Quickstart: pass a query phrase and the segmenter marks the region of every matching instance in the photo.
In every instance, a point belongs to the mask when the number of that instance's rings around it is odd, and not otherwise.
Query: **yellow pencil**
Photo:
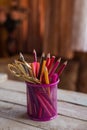
[[[45,65],[44,71],[44,75],[45,83],[48,84],[49,84],[49,80],[48,71],[47,67]],[[50,87],[47,87],[48,93],[50,97]]]
[[[48,70],[46,66],[45,65],[44,71],[44,75],[45,83],[48,84],[49,84],[49,83]]]
[[[46,60],[43,60],[41,71],[40,80],[42,83],[42,79],[44,70],[46,64]]]

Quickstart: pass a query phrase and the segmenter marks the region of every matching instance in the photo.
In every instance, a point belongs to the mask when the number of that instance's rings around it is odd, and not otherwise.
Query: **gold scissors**
[[[13,75],[15,75],[15,76],[25,80],[26,81],[33,83],[39,83],[40,85],[40,82],[37,78],[31,77],[30,76],[26,74],[26,72],[23,67],[20,61],[14,61],[16,62],[12,64],[8,64],[8,68]]]

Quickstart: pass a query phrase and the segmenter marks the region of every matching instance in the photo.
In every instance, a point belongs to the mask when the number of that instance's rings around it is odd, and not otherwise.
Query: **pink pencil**
[[[48,67],[48,72],[50,70],[54,62],[55,58],[55,56],[52,56],[51,61],[50,59],[50,63]]]
[[[52,116],[51,112],[50,112],[48,107],[47,106],[44,102],[43,99],[42,100],[39,94],[36,94],[39,101],[42,107],[45,109],[49,116]]]
[[[47,69],[50,63],[50,53],[48,53],[47,55],[46,64]]]
[[[45,99],[45,97],[43,95],[39,94],[39,95],[49,110],[50,110],[55,113],[55,109],[53,107],[48,101],[49,100]]]
[[[61,58],[59,58],[54,65],[50,73],[49,74],[49,78],[54,74],[61,60]]]
[[[57,76],[61,75],[61,74],[66,66],[67,65],[67,61],[65,61],[61,66],[57,74],[59,75]]]

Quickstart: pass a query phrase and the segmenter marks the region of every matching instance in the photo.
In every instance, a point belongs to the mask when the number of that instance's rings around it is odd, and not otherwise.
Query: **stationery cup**
[[[58,85],[59,81],[56,81],[56,82],[49,84],[33,84],[26,82],[26,84],[27,92],[26,90],[27,96],[27,113],[30,119],[40,121],[48,121],[54,118],[58,115],[57,110],[57,93]]]

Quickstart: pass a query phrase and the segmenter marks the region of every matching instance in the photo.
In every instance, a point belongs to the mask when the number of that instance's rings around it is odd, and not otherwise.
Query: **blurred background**
[[[18,56],[19,52],[22,52],[29,61],[32,61],[33,56],[32,55],[33,49],[36,49],[39,58],[41,56],[42,52],[49,53],[50,51],[51,55],[54,55],[59,58],[60,57],[62,58],[62,62],[66,60],[68,60],[68,64],[62,75],[61,74],[60,88],[69,90],[82,92],[87,93],[87,0],[66,0],[68,1],[62,0],[7,0],[0,0],[0,72],[4,72],[7,73],[9,78],[11,79],[18,80],[11,75],[7,68],[7,64],[12,62],[11,61]]]

